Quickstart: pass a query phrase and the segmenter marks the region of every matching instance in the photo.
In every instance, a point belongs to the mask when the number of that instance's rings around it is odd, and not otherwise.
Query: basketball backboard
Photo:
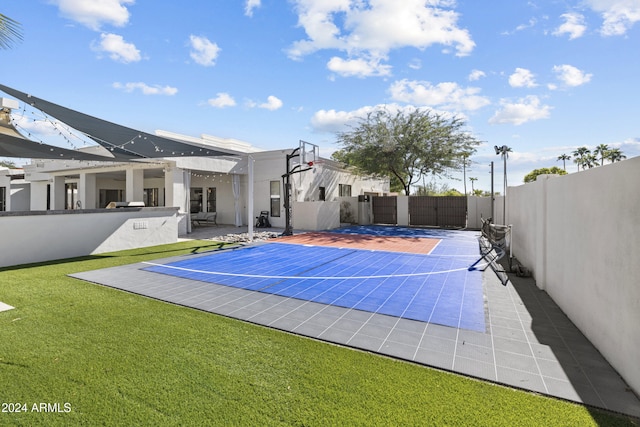
[[[319,158],[319,149],[318,145],[314,144],[301,140],[300,139],[299,146],[299,155],[300,153],[299,162],[301,165],[305,165],[312,166]]]

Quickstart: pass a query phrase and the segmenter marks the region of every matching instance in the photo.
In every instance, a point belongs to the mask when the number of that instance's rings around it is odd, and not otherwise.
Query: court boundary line
[[[241,277],[263,279],[278,279],[287,280],[291,279],[306,280],[349,280],[353,279],[357,280],[378,279],[382,279],[400,277],[414,277],[427,276],[439,274],[445,274],[462,271],[470,271],[468,267],[463,267],[454,269],[417,273],[392,274],[372,276],[287,276],[261,275],[238,273],[234,273],[211,271],[199,270],[145,261],[141,263],[155,267],[163,267],[169,269],[184,271],[191,273],[236,277]],[[471,271],[476,271],[481,270],[478,268]],[[481,267],[489,266],[487,264]]]

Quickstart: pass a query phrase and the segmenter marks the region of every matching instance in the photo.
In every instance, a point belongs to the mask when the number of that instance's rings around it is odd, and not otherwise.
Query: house
[[[361,195],[383,195],[389,193],[389,180],[357,176],[337,163],[320,157],[318,146],[301,141],[297,146],[264,152],[242,141],[205,135],[194,137],[163,131],[150,134],[107,122],[1,85],[0,90],[54,117],[98,144],[72,150],[27,139],[13,127],[10,111],[17,107],[17,102],[2,100],[0,119],[0,157],[32,158],[24,168],[23,177],[0,173],[0,226],[6,242],[20,242],[26,247],[24,251],[14,247],[10,255],[0,262],[0,266],[78,256],[116,250],[175,242],[179,235],[187,235],[192,229],[192,215],[202,212],[216,212],[216,223],[247,227],[251,236],[257,216],[266,211],[272,227],[287,227],[286,192],[290,194],[293,228],[309,230],[331,229],[340,226],[341,208]],[[130,209],[106,209],[108,206],[130,206]],[[41,245],[42,240],[56,244]]]
[[[197,142],[225,151],[227,155],[214,157],[170,157],[131,162],[102,162],[78,160],[32,160],[30,164],[24,166],[24,180],[30,184],[30,210],[69,210],[106,208],[110,202],[143,202],[145,207],[178,207],[179,235],[187,234],[190,230],[189,215],[201,212],[216,212],[218,224],[251,225],[262,212],[267,210],[270,224],[279,228],[285,228],[284,185],[283,177],[286,173],[286,156],[296,148],[266,151],[260,151],[245,143],[204,135]],[[389,192],[388,180],[363,177],[353,174],[334,161],[318,157],[307,171],[290,175],[294,228],[313,229],[337,228],[339,224],[340,198],[368,194],[383,195]],[[309,211],[322,216],[320,205],[332,205],[333,221],[309,217]],[[158,131],[159,135],[178,140],[193,141],[187,136]],[[298,210],[304,210],[305,214],[299,218],[294,213]],[[305,205],[319,207],[310,210]],[[253,208],[248,207],[252,200]],[[253,170],[250,174],[250,162]]]

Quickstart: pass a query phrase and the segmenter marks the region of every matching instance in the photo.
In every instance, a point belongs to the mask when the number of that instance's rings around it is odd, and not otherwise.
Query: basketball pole
[[[291,189],[290,176],[296,173],[304,172],[312,169],[313,162],[307,162],[307,169],[300,169],[302,165],[298,164],[292,168],[290,164],[291,160],[299,156],[300,147],[298,147],[289,154],[286,155],[286,173],[282,175],[285,193],[284,196],[285,220],[285,229],[282,234],[282,236],[289,236],[293,235],[292,216],[291,193]]]

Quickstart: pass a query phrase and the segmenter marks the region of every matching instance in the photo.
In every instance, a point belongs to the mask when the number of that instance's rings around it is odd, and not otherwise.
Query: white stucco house
[[[245,142],[206,135],[194,137],[163,131],[147,133],[102,120],[0,84],[0,90],[27,105],[55,118],[47,123],[62,122],[90,144],[81,149],[68,149],[27,138],[16,129],[11,111],[19,108],[19,101],[0,97],[0,157],[31,159],[20,171],[0,169],[0,232],[3,236],[0,251],[7,254],[0,262],[0,266],[57,259],[175,242],[179,236],[188,235],[194,225],[193,216],[203,212],[215,213],[217,224],[246,226],[251,236],[257,218],[264,211],[272,227],[285,228],[287,212],[291,213],[293,229],[320,230],[340,227],[340,208],[360,195],[383,195],[389,192],[389,180],[357,176],[331,160],[319,158],[317,146],[301,141],[279,150],[263,151]],[[291,210],[285,211],[285,191],[290,187]],[[300,173],[289,174],[289,184],[285,185],[285,174],[294,170]],[[25,249],[8,246],[17,243]],[[287,159],[295,153],[304,155]]]
[[[190,232],[189,216],[201,212],[217,212],[217,224],[250,225],[264,211],[268,211],[269,221],[273,227],[285,227],[283,176],[286,172],[286,156],[298,147],[280,150],[262,151],[242,142],[203,135],[197,142],[228,152],[226,156],[206,157],[169,157],[127,162],[106,162],[75,160],[33,160],[24,167],[24,183],[29,183],[28,194],[30,211],[101,209],[114,202],[142,202],[145,207],[178,207],[178,231],[181,236]],[[389,180],[362,177],[353,174],[334,161],[318,158],[314,165],[303,172],[291,175],[294,227],[306,229],[325,229],[339,227],[339,198],[363,195],[383,195],[389,192]],[[158,134],[171,139],[193,141],[192,137],[159,131]]]

